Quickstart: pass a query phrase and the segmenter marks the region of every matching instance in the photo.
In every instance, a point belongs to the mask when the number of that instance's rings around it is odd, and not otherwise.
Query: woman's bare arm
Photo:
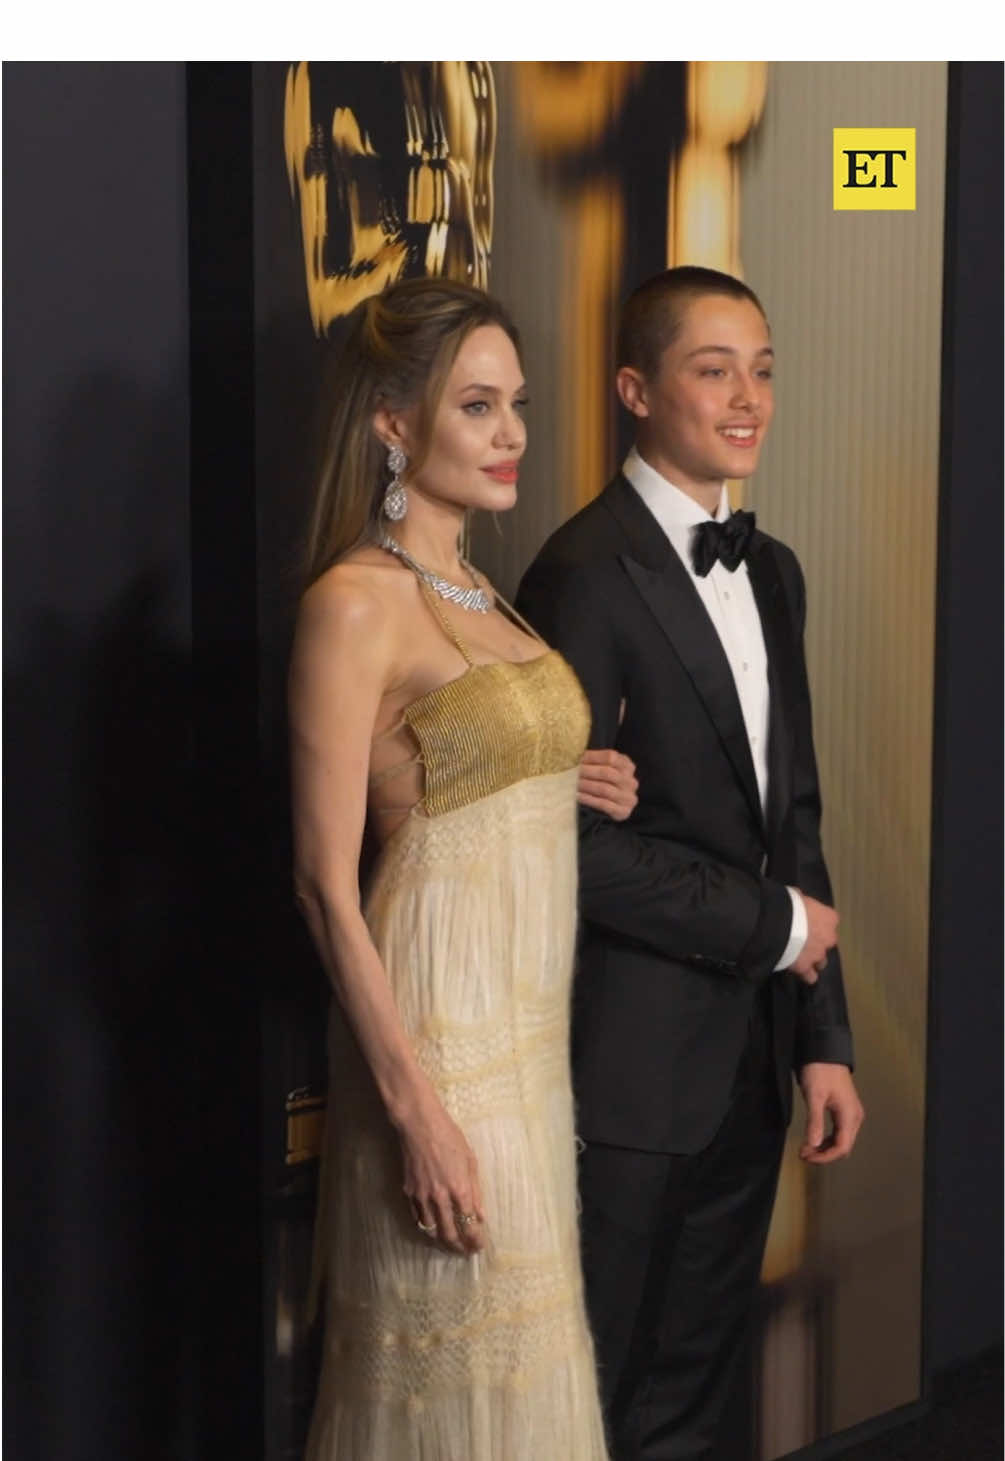
[[[460,1252],[474,1250],[484,1244],[479,1224],[457,1224],[458,1212],[484,1217],[474,1155],[419,1065],[404,1028],[388,980],[365,923],[360,904],[359,863],[365,819],[371,741],[381,702],[395,675],[399,640],[392,610],[368,583],[366,570],[344,565],[325,574],[304,596],[297,625],[289,683],[296,892],[324,966],[370,1068],[391,1122],[401,1138],[405,1167],[404,1190],[427,1226],[435,1222],[440,1240]]]

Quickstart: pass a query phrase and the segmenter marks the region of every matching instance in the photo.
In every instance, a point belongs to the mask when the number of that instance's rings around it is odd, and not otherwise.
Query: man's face
[[[707,294],[688,305],[679,334],[663,353],[656,379],[647,379],[636,372],[619,371],[619,391],[638,422],[638,446],[643,457],[652,467],[683,490],[707,492],[728,478],[746,478],[755,471],[762,443],[773,414],[773,355],[767,322],[750,300]]]

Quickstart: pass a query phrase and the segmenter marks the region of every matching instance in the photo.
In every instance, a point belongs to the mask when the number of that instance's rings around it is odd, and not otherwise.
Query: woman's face
[[[446,381],[431,429],[428,453],[418,470],[404,474],[406,485],[436,500],[461,507],[496,511],[507,510],[516,503],[519,464],[526,446],[525,408],[527,400],[523,374],[514,345],[504,330],[494,324],[475,328],[462,343]]]

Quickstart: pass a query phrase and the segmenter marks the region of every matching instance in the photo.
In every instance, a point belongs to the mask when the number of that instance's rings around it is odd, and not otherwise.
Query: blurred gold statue
[[[667,266],[698,264],[743,277],[740,249],[740,190],[737,146],[757,124],[763,110],[767,80],[765,62],[689,62],[687,65],[687,136],[678,156],[670,161],[668,188]]]
[[[321,67],[323,90],[335,90],[328,107],[313,96],[309,64],[290,66],[286,83],[284,141],[291,192],[299,201],[308,301],[315,332],[320,334],[363,299],[406,274],[444,275],[482,287],[487,286],[492,234],[496,101],[491,66],[485,62],[350,63]]]
[[[567,454],[561,478],[578,485],[581,506],[608,476],[614,455],[615,412],[609,365],[618,299],[657,266],[660,253],[667,267],[690,262],[744,277],[740,255],[740,194],[737,146],[759,122],[768,76],[764,62],[524,62],[514,63],[517,119],[525,142],[545,176],[559,187],[568,204],[560,335],[567,342],[568,413],[559,426]],[[655,205],[660,178],[666,181],[666,213]]]

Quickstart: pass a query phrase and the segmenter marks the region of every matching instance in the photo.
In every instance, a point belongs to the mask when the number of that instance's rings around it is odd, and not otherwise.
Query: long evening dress
[[[573,672],[554,650],[527,662],[478,664],[428,591],[425,599],[468,664],[462,676],[413,702],[399,724],[424,775],[423,799],[387,839],[364,902],[367,922],[419,1060],[476,1154],[487,1219],[485,1251],[469,1258],[443,1251],[423,1235],[402,1192],[402,1155],[368,1070],[334,1000],[330,1030],[330,1092],[316,1248],[326,1285],[324,1354],[306,1461],[607,1461],[579,1264],[573,1110],[569,1065],[569,1012],[576,918],[577,767],[588,737],[589,708]]]

